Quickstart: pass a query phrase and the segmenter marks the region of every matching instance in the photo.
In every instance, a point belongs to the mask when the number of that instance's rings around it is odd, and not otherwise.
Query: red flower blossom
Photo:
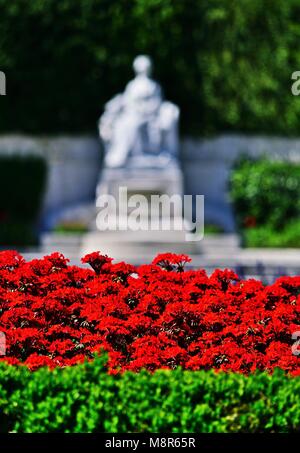
[[[98,274],[99,274],[104,266],[108,265],[112,262],[112,258],[110,258],[106,255],[101,255],[101,253],[99,252],[94,252],[84,256],[81,261],[83,262],[81,263],[88,263],[93,268],[97,275]],[[106,267],[110,268],[107,266],[106,266]]]
[[[273,285],[265,286],[258,280],[241,281],[232,270],[215,270],[210,277],[202,270],[184,270],[184,265],[191,260],[185,255],[163,254],[154,259],[152,264],[137,268],[124,262],[113,264],[111,258],[96,252],[83,258],[83,262],[91,265],[92,269],[70,266],[63,255],[56,253],[39,260],[26,261],[16,251],[0,252],[0,331],[6,335],[6,356],[0,359],[14,365],[23,363],[33,371],[42,366],[47,366],[51,368],[69,366],[92,359],[94,354],[104,349],[109,352],[108,372],[115,373],[126,370],[138,371],[143,368],[153,371],[159,368],[211,369],[249,373],[259,370],[273,371],[275,367],[280,367],[293,375],[299,374],[299,358],[292,354],[292,333],[300,329],[300,277],[281,277]]]

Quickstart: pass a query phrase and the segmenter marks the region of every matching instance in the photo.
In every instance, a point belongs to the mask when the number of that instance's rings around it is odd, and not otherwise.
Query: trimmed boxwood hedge
[[[229,374],[204,371],[161,370],[151,374],[145,371],[136,374],[129,372],[116,376],[108,375],[105,366],[106,357],[97,357],[94,361],[72,367],[50,371],[44,368],[32,373],[25,367],[15,367],[4,363],[0,363],[0,432],[179,432],[300,432],[300,377],[287,377],[281,370],[276,370],[274,374],[258,373],[248,377],[240,374]]]
[[[30,245],[36,243],[36,226],[41,207],[46,184],[47,172],[47,164],[43,157],[32,154],[24,155],[20,155],[16,153],[11,155],[0,155],[0,245]]]

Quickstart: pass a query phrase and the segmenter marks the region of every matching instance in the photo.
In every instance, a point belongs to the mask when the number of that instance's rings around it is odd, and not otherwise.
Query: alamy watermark
[[[0,71],[0,95],[6,95],[6,77],[4,72]]]
[[[292,335],[292,340],[296,340],[295,341],[292,346],[292,354],[296,356],[300,356],[300,331],[295,331]]]
[[[5,356],[6,354],[6,336],[4,332],[0,332],[0,356]]]
[[[294,96],[298,96],[300,93],[300,71],[294,71],[291,76],[291,79],[294,80],[294,81],[291,86],[291,91],[293,95]]]
[[[204,231],[204,195],[186,195],[182,196],[178,194],[171,195],[163,194],[152,194],[148,196],[141,194],[135,194],[129,195],[127,186],[119,187],[117,196],[110,194],[103,194],[99,195],[96,201],[96,206],[100,208],[96,220],[96,225],[99,231],[181,231],[185,233],[185,241],[198,241],[203,239]]]

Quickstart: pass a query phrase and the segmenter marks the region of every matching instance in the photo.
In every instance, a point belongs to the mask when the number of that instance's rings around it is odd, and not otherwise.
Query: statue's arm
[[[123,94],[119,94],[115,96],[109,101],[105,105],[105,109],[103,114],[100,118],[98,123],[99,133],[100,137],[105,141],[110,141],[112,136],[113,126],[117,118],[123,110]]]
[[[159,114],[160,120],[160,127],[165,130],[168,130],[174,127],[176,127],[179,121],[180,112],[179,107],[171,102],[167,101],[164,101],[161,105]]]

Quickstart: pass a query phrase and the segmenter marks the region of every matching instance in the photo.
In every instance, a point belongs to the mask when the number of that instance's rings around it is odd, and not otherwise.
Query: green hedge
[[[168,97],[180,105],[184,130],[204,134],[228,130],[236,131],[299,134],[300,103],[291,93],[291,73],[300,69],[299,25],[300,5],[298,0],[241,0],[237,1],[219,0],[44,0],[13,0],[0,0],[0,69],[7,74],[7,96],[0,99],[0,131],[21,130],[29,132],[96,131],[96,121],[106,100],[124,88],[124,84],[132,76],[131,65],[134,56],[142,52],[152,55],[156,66],[155,77],[161,81]]]
[[[0,158],[0,245],[27,245],[36,242],[35,227],[40,210],[45,187],[47,172],[47,168],[45,160],[41,157],[32,155],[23,156],[17,155],[2,155]]]
[[[246,229],[243,231],[245,244],[249,247],[259,247],[286,248],[300,248],[300,220],[295,220],[286,224],[286,226],[279,230],[275,230],[271,227],[269,225]]]
[[[246,244],[251,246],[294,247],[300,246],[300,165],[289,162],[271,161],[266,158],[261,158],[255,161],[244,157],[236,165],[231,174],[230,181],[230,190],[234,208],[237,225],[243,236]]]
[[[25,367],[15,367],[0,363],[0,432],[31,432],[285,432],[300,431],[300,378],[290,378],[278,369],[272,376],[264,373],[259,373],[248,377],[237,374],[216,373],[212,371],[183,371],[179,369],[172,371],[160,370],[151,375],[144,371],[138,374],[127,372],[120,376],[107,375],[104,364],[104,358],[97,358],[94,362],[52,371],[41,369],[33,373],[29,372]]]

